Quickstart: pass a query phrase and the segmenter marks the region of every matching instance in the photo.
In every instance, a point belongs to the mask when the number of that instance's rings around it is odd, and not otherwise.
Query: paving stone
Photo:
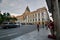
[[[48,36],[48,30],[47,30],[44,28],[45,29],[41,28],[39,32],[36,30],[29,33],[23,35],[19,37],[12,39],[10,40],[51,40],[53,39],[49,39]]]

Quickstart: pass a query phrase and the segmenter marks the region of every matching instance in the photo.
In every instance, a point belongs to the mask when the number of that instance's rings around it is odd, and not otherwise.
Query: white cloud
[[[19,14],[12,13],[11,15],[17,16]]]
[[[13,3],[11,3],[10,6],[13,7],[16,5]]]
[[[16,16],[17,16],[22,14],[12,13],[10,14]]]
[[[6,11],[11,12],[12,15],[16,15],[21,14],[25,11],[26,6],[28,5],[30,10],[32,11],[33,9],[33,11],[43,6],[46,6],[47,7],[45,0],[2,0],[2,3],[0,5],[0,10],[5,12]]]

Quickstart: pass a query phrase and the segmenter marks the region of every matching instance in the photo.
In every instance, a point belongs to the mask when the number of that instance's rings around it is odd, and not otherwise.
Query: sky
[[[30,11],[33,11],[39,8],[46,7],[47,9],[47,6],[45,0],[0,0],[0,11],[1,11],[3,12],[1,13],[8,12],[12,15],[18,16],[16,15],[22,15],[22,12],[23,14],[27,6],[29,7]]]

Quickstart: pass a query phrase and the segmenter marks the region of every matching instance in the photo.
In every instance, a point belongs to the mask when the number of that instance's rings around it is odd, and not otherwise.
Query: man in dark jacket
[[[39,23],[37,23],[37,29],[39,33]]]

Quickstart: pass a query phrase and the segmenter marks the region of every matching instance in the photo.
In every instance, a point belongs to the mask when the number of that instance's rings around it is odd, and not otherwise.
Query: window
[[[33,14],[34,16],[35,18],[35,14]]]
[[[43,12],[42,15],[43,16],[44,16]]]
[[[29,23],[29,20],[28,21]]]
[[[41,19],[44,21],[44,18]]]
[[[37,16],[36,12],[35,15],[36,16]]]
[[[34,22],[34,19],[33,20]]]
[[[34,20],[37,21],[37,19]]]
[[[40,22],[40,19],[39,20]]]
[[[40,13],[38,13],[38,17],[40,20]]]
[[[38,13],[38,16],[40,16],[40,13]]]

